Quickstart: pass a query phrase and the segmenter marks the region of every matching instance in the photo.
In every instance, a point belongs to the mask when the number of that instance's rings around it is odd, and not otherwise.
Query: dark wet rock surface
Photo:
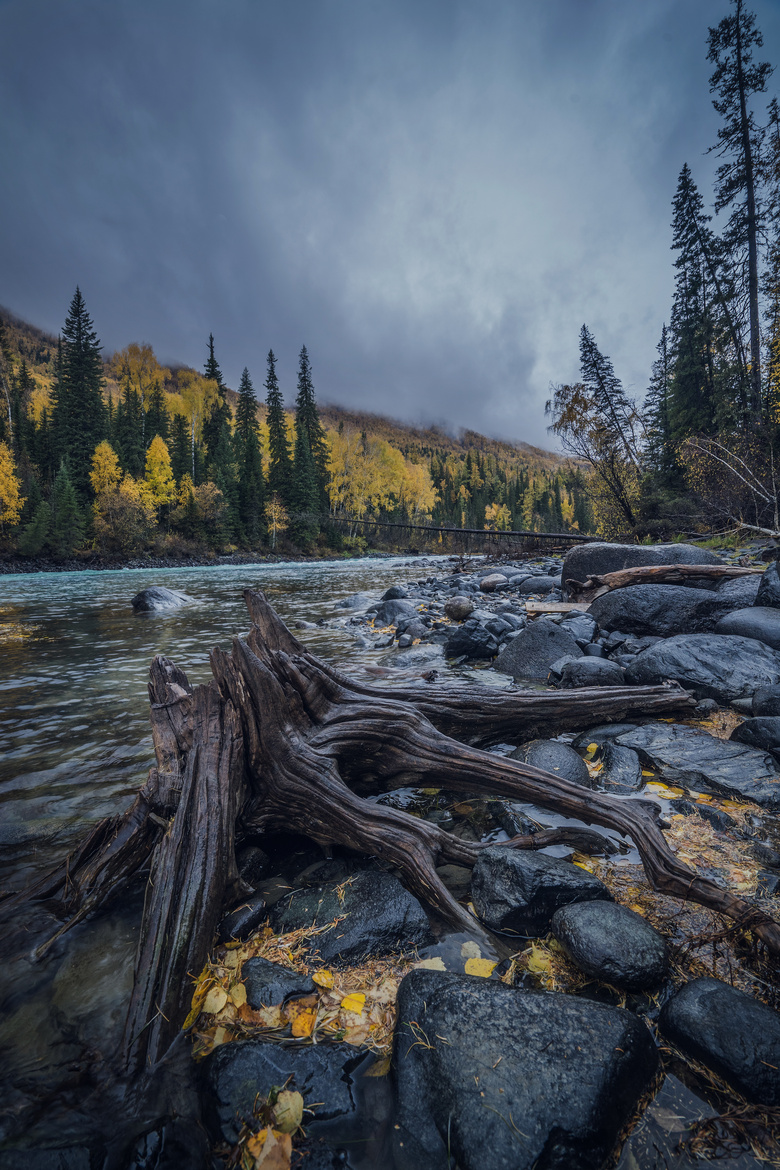
[[[699,803],[684,797],[679,797],[669,802],[672,812],[687,816],[699,816],[710,824],[719,833],[735,826],[736,822],[729,814],[722,810],[711,806],[703,802]]]
[[[177,609],[188,604],[193,603],[194,599],[182,592],[161,586],[152,586],[141,591],[132,598],[131,605],[138,612],[152,612]]]
[[[773,561],[767,568],[761,576],[756,578],[759,583],[754,603],[756,606],[780,608],[780,574],[777,561]]]
[[[770,1106],[780,1106],[780,1014],[746,994],[717,979],[701,978],[686,984],[663,1008],[659,1018],[659,1026],[663,1034],[686,1054],[705,1064],[751,1101]]]
[[[732,732],[731,740],[762,750],[771,752],[776,760],[780,754],[780,716],[760,716],[747,719]]]
[[[473,871],[471,889],[473,903],[479,917],[490,929],[528,937],[545,935],[556,910],[569,903],[598,899],[611,900],[612,895],[601,881],[587,871],[568,862],[542,854],[493,846],[481,852]]]
[[[223,943],[238,940],[243,940],[249,937],[251,933],[257,929],[266,917],[267,911],[266,902],[261,896],[246,901],[225,916],[219,924],[217,935],[219,941]]]
[[[271,921],[275,930],[287,932],[314,925],[324,926],[338,918],[344,919],[330,930],[316,937],[313,944],[323,961],[357,962],[369,955],[382,955],[431,942],[431,929],[423,907],[392,875],[370,872],[361,872],[341,883],[334,883],[296,892],[280,901],[272,908]]]
[[[598,786],[623,793],[635,791],[642,787],[643,782],[641,762],[637,753],[629,747],[617,744],[614,740],[605,740],[600,759],[602,769],[598,776]]]
[[[758,602],[757,597],[762,579],[758,574],[723,580],[718,586],[718,593],[729,598],[732,603],[732,608],[737,609],[757,604],[770,604],[765,602]]]
[[[751,714],[756,717],[767,717],[780,716],[780,685],[761,687],[753,694],[751,706]]]
[[[590,976],[626,990],[637,991],[658,987],[667,975],[668,957],[664,939],[642,916],[624,906],[604,901],[593,901],[567,905],[556,912],[551,923],[552,932],[577,966]]]
[[[719,558],[712,552],[687,543],[649,546],[602,543],[595,542],[572,548],[564,558],[562,574],[564,585],[568,579],[584,582],[589,575],[600,575],[632,567],[677,564],[696,564],[715,565],[720,563]]]
[[[490,659],[497,653],[499,644],[496,636],[477,620],[467,619],[450,634],[445,645],[445,655],[450,658],[464,656],[469,658],[484,659]]]
[[[717,633],[755,639],[777,650],[780,649],[780,608],[754,605],[730,613],[721,618],[716,627]]]
[[[701,729],[679,724],[650,723],[617,737],[616,744],[635,750],[644,764],[666,783],[714,793],[731,798],[746,798],[766,808],[780,807],[780,767],[770,754],[732,740],[724,741]]]
[[[463,595],[455,595],[446,601],[444,607],[444,612],[446,616],[454,620],[461,621],[465,620],[476,607],[475,602],[470,598]]]
[[[261,957],[257,957],[244,962],[242,970],[242,979],[246,987],[247,1002],[251,1008],[258,1010],[263,1007],[282,1004],[288,997],[309,995],[317,989],[311,978],[285,968]]]
[[[710,697],[727,704],[733,699],[752,696],[758,687],[777,684],[780,680],[780,653],[757,640],[717,634],[680,635],[659,642],[638,654],[626,669],[627,682],[638,685],[656,684],[668,679],[676,680],[699,697]]]
[[[518,760],[540,769],[551,772],[566,780],[590,788],[594,787],[587,767],[584,761],[571,746],[559,741],[538,739],[528,742],[511,753],[511,758]]]
[[[573,637],[555,623],[544,619],[537,619],[520,632],[499,654],[493,665],[497,671],[511,675],[517,680],[521,679],[545,681],[553,664],[563,656],[582,657],[582,651]]]
[[[586,687],[621,686],[625,685],[625,678],[623,669],[616,663],[607,659],[594,656],[589,656],[566,663],[560,673],[558,685],[563,689],[572,689]]]
[[[515,990],[494,982],[438,972],[414,971],[402,981],[398,999],[399,1013],[394,1058],[398,1105],[393,1147],[397,1170],[445,1170],[456,1162],[460,1170],[595,1170],[602,1165],[622,1127],[654,1075],[658,1057],[646,1026],[628,1012],[554,993],[545,994]]]
[[[588,612],[597,622],[600,628],[608,631],[615,630],[636,634],[666,637],[678,634],[709,631],[740,602],[726,594],[681,585],[638,584],[607,593],[595,599]]]
[[[243,1121],[251,1122],[256,1098],[265,1099],[274,1086],[300,1092],[304,1099],[304,1106],[313,1108],[314,1120],[307,1119],[306,1128],[319,1122],[347,1117],[356,1111],[354,1081],[360,1067],[372,1059],[365,1051],[343,1044],[293,1046],[251,1039],[219,1046],[204,1062],[204,1090],[203,1097],[205,1119],[214,1139],[234,1144],[238,1139]]]

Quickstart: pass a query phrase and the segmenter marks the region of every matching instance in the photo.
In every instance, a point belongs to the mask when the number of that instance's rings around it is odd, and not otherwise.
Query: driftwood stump
[[[123,1067],[129,1072],[158,1065],[180,1031],[190,997],[189,975],[197,975],[207,959],[220,916],[243,893],[235,867],[235,835],[281,829],[301,833],[322,844],[340,844],[390,862],[408,889],[452,925],[478,935],[485,932],[471,913],[454,900],[435,870],[443,861],[473,866],[483,845],[465,842],[421,819],[365,800],[359,793],[415,785],[514,798],[632,837],[652,885],[659,891],[715,909],[754,931],[772,952],[780,955],[780,925],[749,903],[689,869],[675,857],[647,806],[585,789],[539,769],[483,751],[477,745],[520,742],[602,722],[691,710],[695,700],[678,686],[598,688],[569,692],[496,691],[482,686],[442,687],[425,683],[389,688],[361,684],[319,660],[297,641],[260,593],[244,593],[253,625],[247,639],[235,639],[230,654],[216,648],[210,655],[214,682],[192,689],[183,673],[164,657],[153,660],[149,689],[156,764],[128,813],[102,822],[60,868],[11,900],[58,899],[65,921],[58,935],[96,908],[143,867],[152,864],[123,1053]],[[578,832],[565,829],[510,840],[506,847],[539,848]]]

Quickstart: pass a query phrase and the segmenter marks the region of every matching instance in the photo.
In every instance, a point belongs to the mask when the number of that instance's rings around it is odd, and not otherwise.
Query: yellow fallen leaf
[[[549,974],[551,971],[551,959],[549,954],[535,944],[532,944],[530,953],[526,961],[527,968],[530,972],[538,974]]]
[[[360,1046],[364,1044],[369,1037],[371,1029],[369,1024],[365,1023],[361,1023],[348,1027],[344,1030],[343,1037],[344,1042],[354,1046]]]
[[[236,1007],[240,1007],[247,1002],[246,986],[242,983],[235,983],[230,990],[230,997],[233,1003]]]
[[[597,743],[593,742],[587,745],[587,751],[590,753],[597,751],[599,746]]]
[[[391,1057],[389,1056],[376,1060],[363,1075],[366,1077],[383,1077],[389,1074],[391,1066]]]
[[[652,777],[654,774],[654,772],[647,770],[643,769],[641,773],[642,775],[643,776],[648,777]]]
[[[418,961],[413,965],[417,969],[422,969],[446,971],[446,967],[440,955],[435,957]]]
[[[477,959],[481,957],[481,950],[478,944],[472,940],[468,940],[461,945],[460,952],[462,958],[467,959],[472,958]]]
[[[215,986],[210,989],[203,1002],[203,1012],[215,1015],[223,1009],[227,1002],[228,998],[227,992],[220,986]]]
[[[328,989],[334,988],[334,975],[330,970],[322,969],[315,972],[312,976],[313,981],[319,986]]]
[[[310,1036],[313,1031],[317,1014],[315,1010],[304,1010],[295,1016],[292,1022],[291,1029],[292,1036],[299,1038]]]
[[[481,958],[468,958],[465,964],[465,973],[469,975],[487,978],[491,975],[496,966],[496,962]]]
[[[580,853],[575,852],[572,856],[572,862],[579,867],[591,873],[595,873],[597,867],[595,862],[589,857]]]
[[[285,1134],[293,1134],[301,1126],[303,1109],[303,1097],[299,1092],[288,1090],[283,1090],[279,1092],[273,1112],[275,1130]]]
[[[213,1038],[213,1047],[219,1046],[226,1042],[229,1037],[225,1028],[220,1026],[216,1028]]]
[[[342,1009],[359,1015],[363,1012],[366,998],[365,993],[352,993],[343,998],[340,1005]]]
[[[289,1170],[292,1151],[292,1140],[289,1134],[282,1133],[266,1128],[246,1141],[245,1150],[254,1161],[250,1164],[252,1170]]]

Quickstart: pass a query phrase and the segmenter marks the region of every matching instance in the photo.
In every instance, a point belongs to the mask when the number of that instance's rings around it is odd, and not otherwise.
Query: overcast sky
[[[276,351],[284,393],[292,401],[299,346],[309,347],[318,399],[550,446],[542,407],[551,383],[577,378],[579,327],[586,322],[629,389],[643,394],[673,286],[669,209],[680,167],[687,160],[709,205],[717,120],[708,90],[707,29],[730,10],[726,0],[254,0],[0,0],[0,304],[56,333],[78,282],[106,350],[148,340],[163,361],[202,366],[210,330],[228,383],[235,386],[246,364],[261,395],[268,347]],[[780,63],[780,3],[758,0],[752,5],[765,36],[764,58]]]

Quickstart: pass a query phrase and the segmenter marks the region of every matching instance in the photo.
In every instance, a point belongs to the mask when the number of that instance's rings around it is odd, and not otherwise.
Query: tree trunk
[[[682,584],[697,580],[712,580],[717,581],[749,575],[763,574],[766,566],[662,565],[627,568],[600,575],[590,575],[584,582],[568,579],[563,583],[569,595],[579,601],[592,601],[609,591],[632,585],[649,583]]]

